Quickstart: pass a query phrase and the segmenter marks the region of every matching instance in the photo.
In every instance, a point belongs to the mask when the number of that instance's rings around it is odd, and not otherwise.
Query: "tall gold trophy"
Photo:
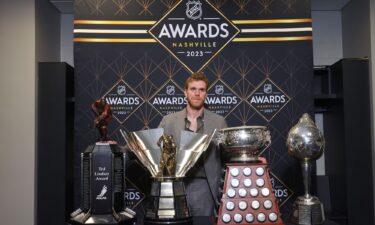
[[[307,225],[318,224],[322,224],[325,219],[323,205],[317,197],[312,195],[309,193],[311,181],[311,162],[319,158],[322,154],[324,150],[325,144],[324,136],[316,126],[307,113],[305,113],[300,119],[298,123],[293,127],[289,131],[286,144],[288,149],[289,154],[301,162],[304,187],[304,195],[297,198],[293,204],[293,212],[291,221],[296,224]]]
[[[183,179],[190,168],[192,168],[202,154],[207,148],[211,141],[215,131],[210,135],[181,131],[180,139],[179,143],[176,143],[173,136],[164,134],[164,128],[152,129],[126,133],[122,131],[121,132],[130,149],[137,157],[143,166],[147,168],[151,175],[153,180],[149,196],[145,214],[144,223],[150,225],[162,224],[185,225],[192,225],[192,220],[186,198],[185,189]]]

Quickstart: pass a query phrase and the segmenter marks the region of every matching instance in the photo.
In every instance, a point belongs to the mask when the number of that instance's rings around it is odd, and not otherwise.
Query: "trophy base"
[[[70,224],[76,225],[83,224],[107,225],[131,225],[135,224],[136,219],[135,218],[135,214],[132,210],[128,209],[125,209],[125,211],[117,212],[113,212],[113,214],[91,214],[90,212],[84,213],[81,209],[77,209],[76,211],[72,213],[72,217],[70,220]]]
[[[250,224],[255,225],[284,225],[272,187],[271,180],[269,176],[269,169],[266,159],[262,157],[258,157],[259,163],[227,163],[222,195],[217,224],[218,225]]]
[[[293,223],[301,225],[308,225],[321,224],[323,223],[325,219],[323,205],[318,198],[314,196],[309,196],[311,197],[307,198],[304,196],[299,196],[293,204],[293,211],[291,221]]]
[[[193,223],[193,221],[191,217],[187,218],[178,220],[170,219],[166,220],[168,219],[146,219],[145,217],[144,224],[145,225],[192,225]]]
[[[189,211],[186,198],[185,187],[183,181],[178,178],[170,177],[159,177],[154,179],[151,188],[151,192],[148,198],[148,204],[146,208],[146,212],[144,222],[146,224],[180,224],[178,225],[192,224],[192,220]]]

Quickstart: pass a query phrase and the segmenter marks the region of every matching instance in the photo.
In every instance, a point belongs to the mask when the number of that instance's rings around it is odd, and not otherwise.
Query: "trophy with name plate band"
[[[301,162],[303,179],[305,194],[297,198],[293,204],[293,211],[291,221],[296,224],[310,225],[313,224],[321,224],[325,221],[323,205],[317,197],[310,194],[309,191],[310,190],[311,162],[319,158],[322,154],[324,150],[325,144],[324,136],[316,126],[307,113],[305,113],[300,119],[298,123],[293,127],[289,131],[286,144],[287,146],[289,155],[295,158]]]
[[[145,224],[176,224],[183,225],[192,224],[192,220],[186,198],[185,187],[183,181],[184,176],[194,165],[202,154],[207,148],[210,143],[215,132],[211,135],[202,134],[185,131],[181,131],[180,138],[180,143],[176,143],[173,136],[164,134],[164,128],[146,130],[126,133],[121,130],[120,131],[126,141],[129,148],[137,157],[142,164],[150,173],[153,179],[151,189],[148,200],[144,221]]]
[[[283,224],[270,180],[268,164],[265,158],[258,156],[260,150],[268,146],[271,142],[270,134],[265,126],[241,126],[221,129],[218,134],[218,142],[223,152],[225,164],[225,176],[223,188],[223,193],[219,210],[219,215],[217,225],[236,224],[258,224],[267,225],[272,224],[279,225]]]
[[[135,212],[130,209],[125,207],[124,193],[126,188],[125,177],[125,165],[128,161],[128,157],[121,147],[114,141],[108,139],[107,134],[107,126],[111,118],[111,107],[103,98],[97,100],[91,105],[96,117],[94,121],[94,125],[100,133],[100,137],[96,143],[87,147],[85,151],[81,154],[81,207],[74,211],[71,215],[70,223],[75,224],[94,224],[98,225],[121,224],[133,224],[135,221]]]

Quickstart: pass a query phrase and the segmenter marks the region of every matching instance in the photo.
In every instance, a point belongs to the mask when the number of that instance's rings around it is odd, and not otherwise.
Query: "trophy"
[[[130,209],[125,207],[124,194],[126,188],[125,177],[125,165],[128,161],[128,157],[116,142],[108,139],[107,134],[107,126],[111,118],[111,110],[110,105],[106,103],[104,99],[99,99],[92,104],[92,108],[96,116],[94,123],[100,134],[100,137],[96,143],[87,147],[85,151],[81,154],[81,206],[71,214],[70,222],[73,224],[95,224],[99,225],[106,224],[133,224],[135,221],[135,212]]]
[[[311,162],[319,158],[322,154],[324,150],[325,144],[324,136],[322,134],[311,119],[306,112],[299,120],[299,122],[293,127],[289,131],[286,143],[289,155],[293,156],[301,162],[305,195],[299,196],[293,204],[293,212],[291,220],[293,223],[306,225],[317,224],[321,224],[325,221],[324,214],[323,205],[316,196],[312,196],[309,192],[311,180],[310,181],[311,166]]]
[[[226,169],[222,195],[217,225],[234,224],[272,224],[279,225],[283,224],[270,180],[268,165],[266,159],[262,157],[258,157],[259,151],[268,146],[271,142],[271,137],[269,132],[265,126],[241,126],[221,129],[218,134],[218,142],[222,150]]]
[[[183,225],[192,224],[192,220],[187,203],[183,179],[185,175],[194,165],[202,154],[207,148],[210,143],[215,132],[211,135],[202,134],[185,131],[181,131],[180,138],[180,143],[176,143],[173,136],[165,134],[163,128],[145,130],[126,133],[121,130],[120,131],[130,149],[137,157],[142,164],[150,173],[153,179],[144,221],[145,224],[176,224]]]

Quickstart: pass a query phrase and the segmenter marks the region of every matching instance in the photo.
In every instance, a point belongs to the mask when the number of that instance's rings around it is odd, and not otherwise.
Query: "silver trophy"
[[[221,147],[223,151],[223,155],[227,161],[232,162],[254,162],[258,161],[259,151],[264,148],[268,146],[271,142],[271,137],[267,127],[263,126],[240,126],[238,127],[234,127],[221,129],[218,133],[218,142]]]
[[[301,162],[305,194],[303,196],[299,196],[293,204],[293,213],[291,219],[293,223],[306,225],[315,224],[321,224],[325,221],[323,205],[317,197],[313,196],[309,193],[311,181],[311,161],[314,161],[320,157],[324,151],[325,145],[324,136],[316,126],[307,113],[305,113],[300,119],[298,123],[293,127],[289,131],[286,143],[289,155],[293,156]]]
[[[150,173],[153,180],[149,200],[149,204],[146,209],[145,220],[145,224],[158,224],[162,223],[169,224],[191,224],[192,222],[186,199],[185,189],[183,181],[183,178],[190,168],[192,168],[199,158],[207,148],[210,143],[215,132],[211,135],[202,134],[185,131],[181,131],[180,137],[177,138],[177,142],[174,142],[174,138],[170,135],[166,135],[163,128],[152,129],[126,133],[120,130],[130,149],[137,157],[142,164]]]

